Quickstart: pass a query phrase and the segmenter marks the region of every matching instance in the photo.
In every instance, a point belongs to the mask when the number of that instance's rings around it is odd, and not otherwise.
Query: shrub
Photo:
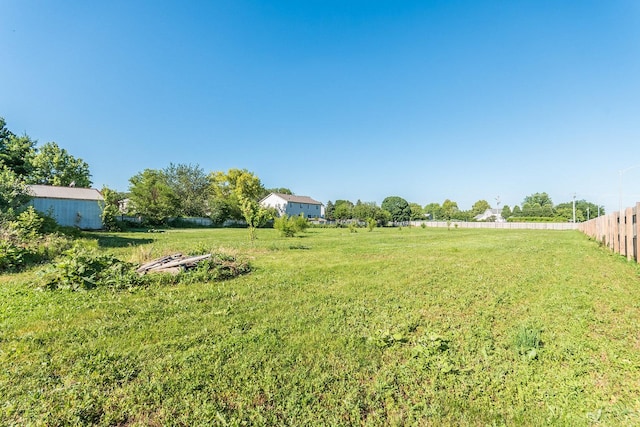
[[[127,266],[121,261],[109,255],[99,254],[96,250],[78,242],[70,249],[64,252],[63,256],[41,273],[41,287],[45,289],[68,289],[72,290],[91,289],[101,285],[120,287],[136,284],[132,274],[126,274],[127,270],[133,271],[132,265]]]
[[[300,232],[304,232],[310,226],[307,220],[302,214],[299,216],[290,216],[284,215],[275,219],[273,226],[275,229],[279,230],[282,236],[287,237],[293,237],[296,233]]]
[[[274,228],[280,232],[283,237],[291,237],[295,236],[295,226],[289,216],[284,215],[279,217],[274,220]]]
[[[9,241],[5,240],[0,242],[0,272],[9,272],[18,271],[24,264],[24,258],[29,254],[28,250]]]

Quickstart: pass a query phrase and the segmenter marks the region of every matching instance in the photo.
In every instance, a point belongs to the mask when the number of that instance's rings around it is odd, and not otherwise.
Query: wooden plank
[[[625,219],[623,225],[624,223],[624,256],[628,259],[626,260],[631,260],[633,255],[633,244],[632,237],[633,239],[632,230],[632,208],[626,208],[624,211],[624,215]]]
[[[162,265],[161,268],[169,268],[181,266],[188,265],[192,264],[193,265],[197,264],[198,262],[211,257],[211,254],[207,254],[205,255],[188,257],[173,261],[167,263]]]

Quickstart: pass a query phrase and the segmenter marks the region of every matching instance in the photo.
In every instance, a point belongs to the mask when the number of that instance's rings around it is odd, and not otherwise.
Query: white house
[[[291,216],[298,216],[302,214],[307,218],[324,218],[324,208],[323,204],[307,196],[301,196],[276,193],[272,193],[260,201],[260,204],[264,207],[268,207],[275,208],[280,216],[286,215]]]
[[[60,226],[74,226],[83,229],[101,229],[103,226],[101,218],[104,199],[102,195],[97,189],[72,187],[64,187],[41,185],[29,185],[29,192],[33,199],[29,203],[38,211],[52,216]]]
[[[505,220],[502,216],[501,211],[500,209],[488,209],[482,214],[480,214],[474,217],[474,220],[479,221],[486,221],[505,222]]]

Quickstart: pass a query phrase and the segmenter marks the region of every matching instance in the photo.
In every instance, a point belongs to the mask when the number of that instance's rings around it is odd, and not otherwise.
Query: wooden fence
[[[629,260],[639,261],[640,256],[637,238],[640,233],[640,224],[637,220],[637,213],[640,212],[640,202],[638,202],[635,207],[628,207],[621,212],[616,212],[598,217],[586,222],[580,223],[578,228],[587,235],[601,242],[610,248],[614,252],[626,257]]]

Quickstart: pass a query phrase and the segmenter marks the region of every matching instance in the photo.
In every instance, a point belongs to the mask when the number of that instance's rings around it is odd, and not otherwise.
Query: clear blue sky
[[[294,1],[0,0],[0,112],[13,132],[27,134],[41,143],[53,141],[90,165],[94,186],[127,191],[129,178],[146,168],[161,169],[172,163],[197,164],[207,172],[237,167],[253,171],[267,187],[285,187],[322,201],[343,199],[381,202],[386,196],[397,195],[422,205],[452,199],[464,210],[480,199],[513,206],[534,192],[548,192],[555,204],[584,198],[616,211],[618,206],[619,170],[640,164],[640,1],[556,1],[369,1],[298,0]],[[623,173],[624,205],[640,201],[640,167]]]

